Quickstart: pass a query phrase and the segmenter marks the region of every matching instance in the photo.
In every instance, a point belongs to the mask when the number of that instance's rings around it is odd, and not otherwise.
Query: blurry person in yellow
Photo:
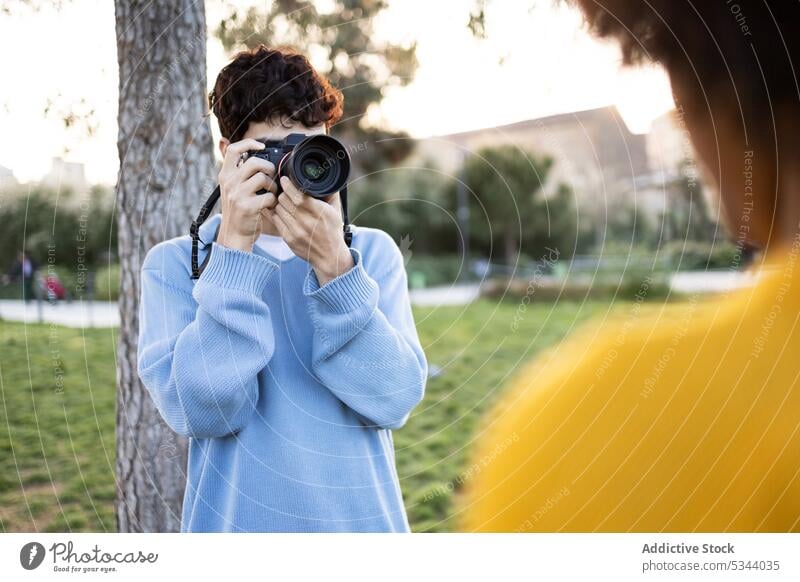
[[[681,0],[571,0],[581,8],[592,32],[620,43],[626,64],[649,59],[664,65],[706,184],[716,191],[728,233],[739,248],[759,247],[752,285],[724,295],[644,308],[641,302],[620,310],[618,317],[589,324],[525,368],[481,425],[473,452],[474,466],[482,468],[467,484],[459,515],[466,531],[629,532],[800,531],[800,100],[800,2],[752,0],[691,2]]]

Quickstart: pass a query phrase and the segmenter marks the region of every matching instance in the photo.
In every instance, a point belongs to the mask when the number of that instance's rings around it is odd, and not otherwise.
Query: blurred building
[[[18,185],[18,181],[14,175],[12,170],[3,166],[0,166],[0,189],[14,188]]]
[[[538,118],[502,126],[434,137],[420,140],[410,163],[432,162],[441,170],[454,176],[466,156],[472,155],[482,148],[510,143],[537,155],[550,155],[555,161],[545,189],[546,196],[554,193],[559,183],[568,184],[576,193],[579,199],[589,197],[594,201],[613,198],[632,193],[635,177],[648,172],[648,166],[645,136],[631,133],[614,106]]]
[[[641,198],[647,206],[647,210],[657,213],[664,213],[672,200],[670,193],[672,189],[681,187],[681,183],[687,180],[699,180],[693,157],[693,152],[688,132],[684,125],[681,110],[673,110],[653,120],[646,138],[646,148],[648,164],[647,172],[636,177],[637,193],[641,192]]]
[[[70,190],[77,195],[88,191],[89,185],[85,177],[84,167],[83,163],[68,162],[59,157],[53,157],[50,171],[42,178],[42,184],[47,187],[57,191]]]
[[[646,137],[646,145],[649,170],[655,172],[663,172],[667,173],[677,171],[686,161],[692,157],[692,151],[688,132],[684,126],[682,116],[678,110],[672,110],[654,120]]]
[[[432,163],[444,173],[456,176],[465,158],[485,147],[511,144],[538,155],[550,155],[555,162],[544,190],[546,196],[554,194],[560,182],[570,186],[575,193],[577,204],[590,211],[594,208],[601,215],[616,204],[634,205],[636,209],[654,218],[661,217],[670,203],[669,191],[689,170],[693,171],[691,148],[680,110],[674,110],[656,119],[648,134],[632,134],[614,106],[562,114],[490,128],[428,138],[419,140],[408,164]]]

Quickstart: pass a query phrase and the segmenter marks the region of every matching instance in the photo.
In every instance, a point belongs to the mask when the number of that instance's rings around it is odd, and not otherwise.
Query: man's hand
[[[283,192],[278,198],[278,203],[268,211],[280,234],[294,254],[308,261],[314,269],[320,286],[351,269],[354,265],[354,261],[343,237],[343,222],[338,203],[338,193],[333,194],[325,201],[304,194],[285,176],[280,179]]]
[[[221,198],[222,219],[216,243],[250,252],[261,230],[262,212],[276,205],[277,199],[274,193],[277,189],[274,179],[275,167],[270,161],[251,156],[242,162],[241,155],[252,150],[259,150],[265,147],[263,143],[253,139],[246,139],[231,144],[227,147],[219,179]],[[255,193],[264,188],[269,191],[261,196]]]

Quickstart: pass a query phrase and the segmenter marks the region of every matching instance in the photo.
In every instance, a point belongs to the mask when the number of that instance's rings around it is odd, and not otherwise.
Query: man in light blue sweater
[[[208,100],[221,125],[223,162],[220,177],[222,211],[200,226],[200,262],[208,259],[198,280],[191,280],[189,235],[158,243],[147,253],[142,270],[138,372],[166,423],[177,433],[191,438],[181,532],[407,532],[409,528],[395,465],[392,430],[402,427],[423,396],[428,368],[411,313],[403,256],[392,238],[382,231],[354,225],[351,248],[344,243],[338,193],[323,201],[304,194],[283,177],[283,192],[276,196],[275,167],[267,161],[244,153],[264,146],[253,138],[280,139],[289,133],[324,133],[341,117],[341,95],[299,54],[262,47],[238,54],[222,71]],[[278,254],[261,240],[279,237],[290,253]]]

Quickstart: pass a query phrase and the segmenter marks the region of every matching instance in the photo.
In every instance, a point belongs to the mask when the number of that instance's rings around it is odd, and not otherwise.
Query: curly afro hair
[[[749,129],[755,120],[764,119],[774,107],[795,115],[800,111],[800,93],[798,85],[798,65],[800,61],[800,3],[796,0],[567,0],[580,7],[592,32],[603,38],[614,38],[621,46],[623,59],[626,64],[648,60],[663,64],[668,72],[681,106],[699,112],[728,103],[738,107],[737,114]]]
[[[305,56],[290,49],[274,49],[260,45],[251,49],[239,52],[220,72],[208,97],[209,107],[217,117],[221,133],[226,138],[233,142],[241,140],[249,127],[250,122],[279,121],[293,120],[311,128],[323,122],[328,129],[341,118],[343,111],[343,98],[341,93],[330,85],[326,78],[316,72]]]

